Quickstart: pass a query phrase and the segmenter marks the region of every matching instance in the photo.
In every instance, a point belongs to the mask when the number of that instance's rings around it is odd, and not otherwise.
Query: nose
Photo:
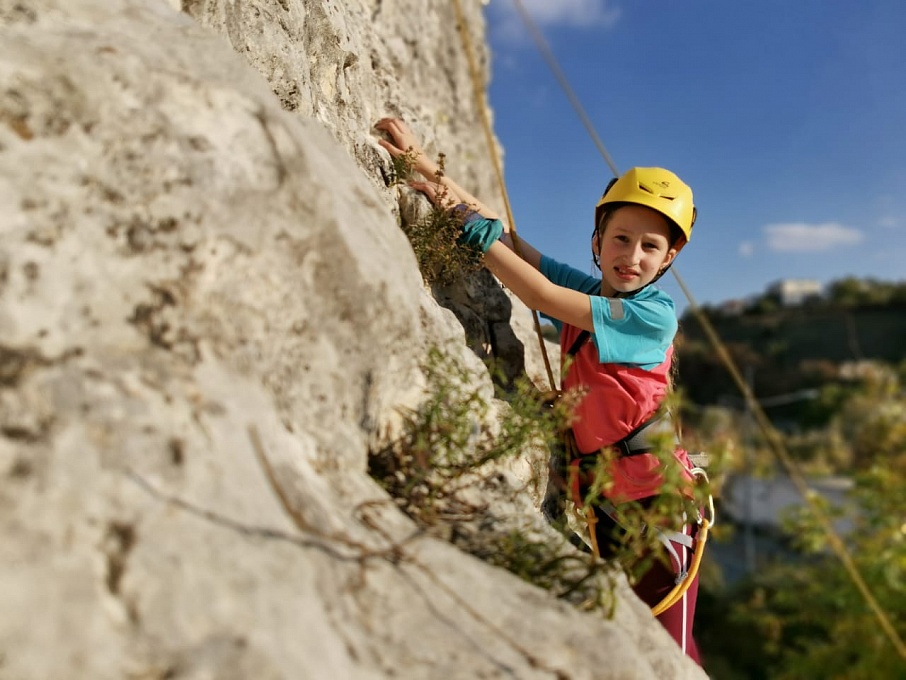
[[[629,250],[629,253],[632,264],[636,264],[641,261],[642,257],[644,253],[644,249],[641,242],[637,242],[633,244]]]

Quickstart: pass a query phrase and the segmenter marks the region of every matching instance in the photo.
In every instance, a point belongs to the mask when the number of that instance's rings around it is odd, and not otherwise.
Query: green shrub
[[[464,215],[454,210],[455,202],[448,195],[448,191],[441,181],[444,173],[444,157],[441,153],[438,158],[438,169],[436,179],[439,189],[436,203],[432,205],[426,216],[411,223],[404,221],[401,226],[411,244],[424,280],[429,285],[447,285],[480,269],[482,253],[458,240],[462,232]],[[413,158],[404,154],[394,159],[393,172],[395,185],[406,180],[412,172]]]
[[[469,371],[441,351],[432,350],[423,366],[428,385],[427,396],[419,407],[405,414],[403,436],[369,457],[369,473],[388,491],[398,506],[422,528],[447,538],[464,550],[580,606],[608,611],[613,607],[613,565],[577,551],[538,528],[540,515],[522,523],[495,515],[495,509],[478,499],[491,488],[500,497],[500,462],[526,454],[527,450],[547,450],[569,423],[577,395],[569,394],[551,403],[528,381],[517,381],[512,390],[498,395],[504,416],[489,424],[490,397],[471,381]],[[685,511],[693,518],[695,501],[684,500],[675,494],[666,494],[651,505],[632,503],[621,506],[629,534],[616,559],[632,578],[639,578],[655,559],[668,560],[655,534],[644,527],[671,525]],[[665,458],[672,458],[673,438],[667,435],[659,448]],[[672,476],[676,466],[668,465],[665,483],[671,485],[680,481]],[[601,476],[597,492],[608,482]],[[514,493],[527,493],[527,489],[509,489]],[[539,470],[538,478],[547,476]]]

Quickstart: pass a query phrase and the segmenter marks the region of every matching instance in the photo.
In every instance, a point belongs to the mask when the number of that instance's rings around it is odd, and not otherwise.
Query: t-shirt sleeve
[[[594,338],[600,361],[606,363],[632,364],[649,371],[663,362],[678,328],[673,301],[664,293],[659,291],[640,299],[607,298],[597,295],[590,296],[594,329]]]
[[[663,363],[678,328],[674,304],[669,295],[655,288],[651,287],[630,298],[608,298],[600,295],[601,279],[592,276],[542,255],[540,265],[540,272],[554,283],[589,295],[591,304],[594,327],[593,336],[601,362],[637,365],[647,371]],[[562,321],[546,315],[542,315],[553,323],[558,331],[562,331]]]
[[[552,282],[558,285],[591,295],[597,294],[600,290],[601,280],[557,261],[542,254],[539,271]],[[552,322],[558,332],[562,332],[562,324],[560,320],[542,313],[541,316]]]
[[[557,285],[568,288],[591,295],[599,293],[601,285],[601,279],[591,276],[569,266],[558,262],[542,254],[540,266],[540,271],[544,276]]]

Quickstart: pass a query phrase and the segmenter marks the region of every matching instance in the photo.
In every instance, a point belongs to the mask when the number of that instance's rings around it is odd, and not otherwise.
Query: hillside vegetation
[[[828,383],[852,377],[854,363],[870,361],[896,366],[906,358],[906,284],[891,284],[869,280],[845,279],[830,285],[826,298],[810,300],[798,306],[783,307],[775,297],[767,294],[755,300],[741,313],[726,313],[717,308],[705,307],[701,309],[757,396],[768,399],[799,390],[825,387]],[[738,390],[707,337],[700,321],[691,311],[681,319],[678,341],[679,383],[688,399],[698,405],[717,404],[738,394]]]
[[[811,508],[789,513],[781,541],[785,546],[782,559],[763,556],[754,570],[737,583],[725,584],[713,570],[701,594],[697,628],[710,677],[721,680],[906,677],[902,641],[906,634],[906,580],[906,527],[903,523],[906,484],[906,285],[848,279],[832,284],[826,297],[787,308],[768,295],[756,300],[742,313],[732,315],[712,308],[702,310],[750,386],[795,464],[807,475],[834,474],[852,478],[853,488],[844,507],[832,508],[815,499],[831,517],[847,516],[853,523],[844,540],[856,568],[889,621],[891,631],[886,631],[830,546]],[[773,474],[784,472],[745,408],[740,393],[697,319],[689,313],[682,320],[678,346],[680,386],[684,397],[686,439],[718,453],[723,470]]]

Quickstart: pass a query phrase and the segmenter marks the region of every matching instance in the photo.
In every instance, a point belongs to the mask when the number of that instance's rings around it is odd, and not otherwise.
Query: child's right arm
[[[511,231],[506,231],[500,240],[506,247],[520,255],[523,259],[531,265],[540,272],[542,254],[526,241],[517,235],[515,238]],[[518,238],[518,247],[513,241]]]
[[[506,239],[482,244],[481,248],[485,255],[484,263],[495,276],[530,308],[585,330],[594,331],[590,296],[584,293],[554,284],[540,272],[541,254],[523,241],[519,241],[521,257],[514,252],[512,236]],[[438,166],[426,156],[408,126],[400,119],[386,118],[376,123],[376,129],[386,133],[391,139],[379,139],[379,144],[395,158],[408,154],[412,156],[414,168],[429,181],[423,182],[410,182],[410,186],[423,191],[436,206],[444,193],[437,181],[445,188],[447,196],[457,203],[464,203],[484,217],[484,222],[499,220],[498,215],[447,177],[437,175]]]
[[[520,257],[503,242],[497,241],[490,245],[484,256],[484,265],[527,306],[548,316],[590,332],[595,330],[590,295],[555,284],[542,273],[538,267]]]

